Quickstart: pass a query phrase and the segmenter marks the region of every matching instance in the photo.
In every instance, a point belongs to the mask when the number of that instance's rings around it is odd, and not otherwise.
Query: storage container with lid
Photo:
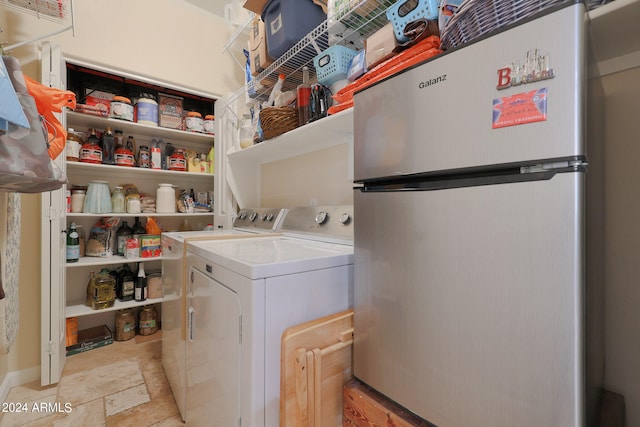
[[[67,129],[67,136],[65,148],[66,160],[69,161],[79,161],[80,154],[80,150],[84,142],[82,134],[78,132],[71,128]]]
[[[215,132],[215,116],[213,115],[206,115],[204,119],[203,125],[204,129],[204,133],[210,134],[214,134]]]
[[[157,317],[157,312],[153,306],[144,306],[140,312],[139,317],[139,329],[140,335],[144,336],[151,335],[157,332],[158,328]]]
[[[262,12],[262,19],[265,23],[267,39],[267,47],[269,55],[273,58],[277,58],[282,55],[326,19],[326,14],[320,6],[311,1],[291,0],[270,0]],[[325,46],[327,42],[326,33],[318,37],[323,39]],[[314,53],[313,46],[309,45],[310,52]]]
[[[114,97],[110,104],[110,117],[130,121],[134,121],[134,115],[133,106],[130,99],[126,97],[122,96],[114,96]]]
[[[137,123],[144,124],[152,126],[158,126],[158,104],[155,99],[154,95],[147,93],[142,93],[137,100],[135,107],[135,115]]]
[[[115,341],[126,341],[131,339],[135,337],[136,323],[135,314],[133,309],[124,309],[118,311],[116,315],[115,322]]]
[[[159,184],[156,194],[156,213],[176,213],[176,194],[172,184],[162,183],[164,184]]]
[[[83,212],[86,213],[100,214],[113,212],[111,200],[111,194],[108,183],[105,181],[91,181],[88,185],[88,187],[84,201]]]
[[[185,122],[185,126],[187,131],[200,132],[200,133],[204,132],[204,122],[201,113],[193,111],[188,113]]]

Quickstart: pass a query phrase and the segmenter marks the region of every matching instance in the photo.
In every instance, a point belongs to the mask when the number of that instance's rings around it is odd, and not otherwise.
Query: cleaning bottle
[[[308,66],[303,66],[303,79],[301,84],[297,86],[297,97],[296,102],[297,108],[298,122],[298,126],[302,126],[308,122],[310,117],[310,109],[311,87],[309,83],[309,71]]]

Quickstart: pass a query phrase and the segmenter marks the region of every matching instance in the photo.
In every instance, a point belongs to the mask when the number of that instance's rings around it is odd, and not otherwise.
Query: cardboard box
[[[248,10],[255,13],[257,15],[261,15],[269,0],[248,0],[244,3],[243,7]]]
[[[85,105],[93,110],[92,114],[97,114],[105,117],[109,115],[110,107],[110,103],[115,95],[111,93],[93,90],[89,88],[85,90],[84,106]]]
[[[158,96],[158,106],[159,126],[174,129],[183,129],[183,98],[181,97],[160,93]]]
[[[161,257],[161,236],[157,235],[145,234],[140,237],[140,258],[146,258]]]
[[[252,75],[256,76],[266,69],[270,65],[273,63],[273,59],[269,56],[267,48],[267,43],[264,23],[260,17],[256,16],[253,21],[249,42],[250,64]]]
[[[393,25],[390,22],[365,40],[365,58],[366,66],[369,70],[376,65],[393,56],[397,53],[398,43],[394,33]]]
[[[66,347],[66,355],[68,356],[111,344],[113,343],[113,336],[107,325],[103,325],[78,331],[78,340],[77,344]]]

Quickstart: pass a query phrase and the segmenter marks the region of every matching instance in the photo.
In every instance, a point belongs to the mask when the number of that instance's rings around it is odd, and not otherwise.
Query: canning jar
[[[129,98],[122,96],[114,96],[114,97],[110,104],[110,117],[129,121],[133,121],[134,117],[133,111],[133,107]]]
[[[76,213],[81,213],[83,212],[85,196],[86,196],[86,190],[83,188],[72,188],[71,193],[71,212]]]
[[[140,312],[139,317],[139,327],[140,335],[144,336],[149,335],[156,333],[158,329],[157,320],[157,312],[153,306],[144,306]]]
[[[115,322],[116,329],[115,333],[115,337],[116,341],[126,341],[131,339],[135,337],[135,333],[136,325],[135,317],[133,309],[125,309],[123,310],[119,310],[116,315]]]
[[[69,128],[67,132],[67,135],[65,148],[66,160],[75,162],[79,161],[80,154],[80,150],[84,142],[81,134],[77,132],[73,129]]]
[[[124,191],[122,186],[116,186],[113,191],[112,196],[111,194],[112,208],[114,213],[126,213],[125,204],[125,196]]]
[[[192,111],[188,113],[185,122],[185,126],[187,131],[200,132],[204,132],[204,124],[202,116],[199,112]]]
[[[213,115],[206,115],[203,124],[204,132],[208,134],[214,134],[215,130],[215,116]]]
[[[141,213],[141,202],[140,195],[138,194],[131,194],[127,196],[126,197],[126,211],[129,213]]]

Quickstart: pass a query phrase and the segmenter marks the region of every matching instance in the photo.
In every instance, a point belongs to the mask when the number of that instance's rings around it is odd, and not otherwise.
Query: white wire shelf
[[[60,22],[71,22],[71,2],[67,0],[0,0],[0,5],[2,5],[22,13],[27,13],[38,17],[39,18]]]
[[[343,2],[335,11],[330,11],[327,19],[311,31],[243,88],[230,96],[229,104],[248,92],[255,93],[252,97],[259,98],[267,96],[280,73],[285,74],[286,78],[283,90],[293,90],[302,82],[302,70],[304,66],[309,66],[311,82],[316,80],[313,58],[332,45],[339,44],[356,49],[362,49],[362,41],[388,23],[386,16],[386,9],[393,4],[395,0],[351,0]],[[232,38],[227,44],[228,46],[237,45]]]

